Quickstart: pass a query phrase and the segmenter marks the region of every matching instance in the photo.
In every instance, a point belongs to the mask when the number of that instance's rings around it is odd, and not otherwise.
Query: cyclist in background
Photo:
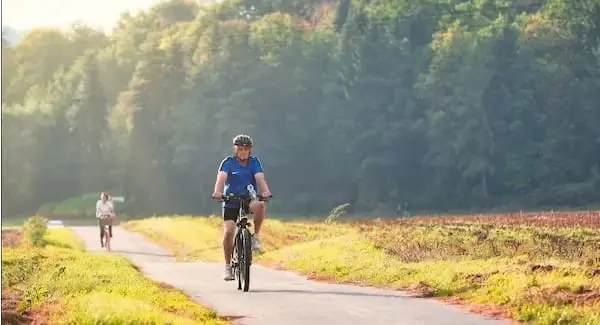
[[[112,223],[115,216],[114,207],[112,200],[107,192],[101,192],[101,199],[97,201],[96,208],[96,218],[98,218],[98,222],[100,230],[100,236],[101,246],[104,247],[103,239],[104,235],[104,225],[108,223],[109,227],[109,235],[112,239],[113,235],[112,230]]]
[[[222,200],[222,194],[226,196],[230,194],[240,195],[247,194],[247,185],[252,184],[256,189],[258,184],[263,192],[262,196],[266,198],[271,198],[271,193],[265,178],[263,169],[259,159],[251,154],[251,150],[253,146],[253,141],[248,135],[240,134],[233,138],[233,155],[225,158],[220,164],[212,198],[218,200]],[[224,280],[229,281],[234,279],[231,264],[231,258],[233,251],[233,243],[236,223],[239,212],[239,202],[224,202],[222,215],[224,220],[223,249],[224,249],[225,265]],[[260,241],[259,237],[261,226],[265,216],[266,208],[265,203],[254,199],[249,205],[250,210],[254,216],[254,233],[252,237],[252,250],[260,250]]]

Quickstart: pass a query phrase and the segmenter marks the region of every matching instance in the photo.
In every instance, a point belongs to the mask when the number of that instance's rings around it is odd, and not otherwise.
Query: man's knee
[[[264,202],[260,201],[254,201],[249,204],[250,211],[254,214],[264,214],[265,209],[265,205]]]
[[[235,230],[235,222],[230,220],[225,220],[223,225],[224,235],[225,238],[232,238],[234,234]]]

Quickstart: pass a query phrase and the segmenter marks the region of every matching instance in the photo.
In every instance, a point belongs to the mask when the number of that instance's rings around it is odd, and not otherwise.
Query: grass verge
[[[90,254],[83,251],[83,244],[69,229],[49,229],[45,237],[46,246],[42,248],[29,247],[17,238],[21,236],[17,231],[3,232],[2,269],[2,319],[11,318],[14,323],[53,324],[228,324],[213,312],[194,302],[182,292],[157,283],[145,277],[125,258],[113,255]]]
[[[597,254],[600,249],[600,213],[583,216],[565,216],[557,223],[542,218],[530,219],[513,217],[510,222],[506,219],[472,217],[453,222],[445,218],[443,223],[432,219],[414,219],[404,222],[370,222],[327,225],[320,223],[286,223],[270,220],[265,223],[261,236],[266,253],[255,258],[259,263],[297,270],[316,278],[333,281],[378,286],[411,291],[422,296],[435,297],[454,303],[468,304],[473,311],[539,325],[562,324],[600,324],[600,261]],[[124,227],[142,233],[174,252],[182,260],[195,260],[222,261],[220,241],[221,223],[219,218],[165,217],[127,222]]]
[[[129,221],[121,224],[125,229],[141,233],[170,250],[179,261],[191,261],[201,259],[205,261],[216,262],[223,261],[222,244],[222,221],[220,217],[213,216],[202,218],[187,216],[175,217],[177,218],[161,217],[155,217],[146,219]],[[333,228],[321,223],[286,223],[276,220],[270,220],[263,225],[262,236],[262,245],[266,251],[272,251],[298,243],[319,239],[336,237],[355,230],[352,226],[339,225]]]

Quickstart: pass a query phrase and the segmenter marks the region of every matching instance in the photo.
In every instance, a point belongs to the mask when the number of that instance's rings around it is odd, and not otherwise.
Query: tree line
[[[108,35],[79,23],[67,31],[38,27],[16,45],[2,39],[2,214],[31,213],[43,204],[105,189],[126,197],[131,214],[202,213],[218,207],[210,198],[219,161],[231,151],[231,138],[238,133],[249,133],[256,142],[254,153],[261,159],[276,199],[271,202],[272,212],[303,214],[320,213],[347,202],[355,212],[390,213],[400,206],[413,210],[443,210],[498,207],[580,206],[600,201],[600,0],[425,0],[419,1],[397,0],[227,0],[219,4],[201,5],[186,0],[169,0],[134,15],[125,12]]]

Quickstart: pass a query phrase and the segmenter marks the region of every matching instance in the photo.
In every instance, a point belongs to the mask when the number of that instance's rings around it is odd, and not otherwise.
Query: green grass
[[[16,293],[20,299],[17,311],[44,315],[49,323],[56,324],[227,324],[213,312],[194,302],[181,292],[161,285],[145,277],[125,258],[114,255],[89,254],[83,251],[83,244],[69,229],[49,229],[44,239],[48,246],[41,248],[34,248],[22,246],[15,248],[2,248],[2,289]]]
[[[38,208],[36,214],[51,217],[55,216],[62,217],[94,216],[96,203],[99,199],[100,192],[96,193],[92,193],[70,198],[60,202],[49,202]],[[113,203],[117,211],[123,211],[126,207],[125,202],[114,201]]]
[[[429,296],[457,299],[467,304],[496,306],[498,312],[514,319],[541,325],[562,324],[600,324],[600,261],[597,254],[600,249],[600,229],[591,227],[587,228],[579,225],[552,227],[517,224],[509,225],[496,221],[487,224],[465,221],[455,224],[443,224],[432,222],[419,222],[415,221],[392,223],[333,224],[267,221],[261,236],[266,253],[256,258],[257,262],[297,270],[315,277],[343,282],[403,289]],[[182,260],[222,261],[221,234],[221,223],[219,218],[174,217],[170,218],[153,218],[128,222],[124,227],[142,233],[173,251]]]
[[[222,245],[222,221],[220,217],[213,216],[206,218],[201,218],[189,216],[181,216],[176,218],[162,217],[155,217],[146,219],[129,221],[122,224],[124,228],[142,233],[153,240],[162,244],[170,249],[180,261],[195,260],[199,259],[214,262],[223,260]],[[348,226],[339,226],[332,228],[320,223],[286,223],[276,220],[269,220],[263,227],[262,245],[267,250],[275,250],[296,243],[323,238],[328,238],[342,235],[354,228]]]
[[[22,227],[27,218],[4,218],[3,216],[1,224],[2,225],[2,229],[14,228],[18,228]]]
[[[86,251],[85,243],[68,228],[58,228],[54,229],[49,229],[44,236],[44,240],[47,246],[55,247],[59,247],[66,248],[78,251]]]

